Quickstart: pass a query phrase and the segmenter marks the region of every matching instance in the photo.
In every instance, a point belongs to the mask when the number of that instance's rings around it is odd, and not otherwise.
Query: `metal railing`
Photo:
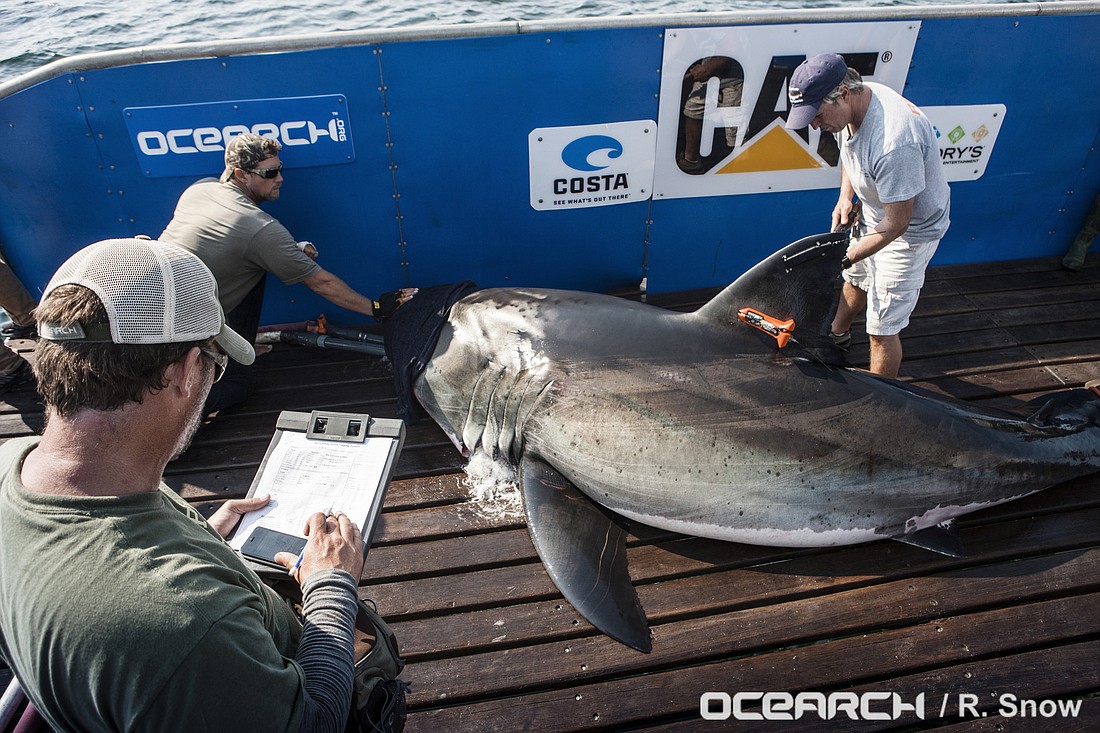
[[[949,18],[1038,16],[1043,15],[1083,15],[1100,13],[1100,0],[1055,0],[1051,2],[1029,2],[974,5],[901,6],[778,10],[752,10],[709,13],[687,13],[465,24],[335,32],[263,38],[155,45],[76,55],[52,62],[0,84],[0,99],[63,74],[138,64],[190,59],[223,57],[414,41],[472,38],[585,30],[651,27],[697,27],[794,23]]]

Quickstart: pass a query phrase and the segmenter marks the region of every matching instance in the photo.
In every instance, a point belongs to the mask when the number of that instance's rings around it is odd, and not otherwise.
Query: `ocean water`
[[[0,81],[5,81],[49,62],[77,54],[148,45],[430,25],[673,13],[806,8],[981,4],[1002,0],[971,0],[967,3],[954,0],[565,0],[425,0],[419,3],[406,0],[345,0],[336,4],[312,0],[177,0],[155,3],[147,0],[0,0]]]

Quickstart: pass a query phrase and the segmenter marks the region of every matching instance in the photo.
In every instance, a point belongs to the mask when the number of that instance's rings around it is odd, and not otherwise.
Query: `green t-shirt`
[[[293,659],[302,628],[289,607],[250,570],[197,512],[162,484],[159,492],[133,496],[93,498],[48,495],[28,492],[19,480],[23,460],[39,440],[25,437],[0,445],[0,651],[37,707],[56,730],[103,731],[298,731],[303,715],[303,670]]]

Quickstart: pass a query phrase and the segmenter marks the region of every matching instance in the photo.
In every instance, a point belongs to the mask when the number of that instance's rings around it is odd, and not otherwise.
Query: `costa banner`
[[[566,127],[538,128],[529,133],[529,170],[531,206],[537,210],[558,210],[619,204],[651,198],[656,124],[651,120],[635,121]]]

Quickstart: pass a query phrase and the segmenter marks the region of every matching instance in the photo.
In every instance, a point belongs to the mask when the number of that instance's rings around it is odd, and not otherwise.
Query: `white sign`
[[[579,126],[534,129],[529,136],[530,205],[537,210],[567,209],[618,204],[648,199],[652,191],[654,153],[657,135],[655,121],[649,120]]]
[[[983,175],[1006,112],[1006,107],[1002,104],[984,105],[921,107],[936,129],[947,181],[963,181],[976,180]]]
[[[879,82],[899,91],[903,89],[920,25],[919,21],[811,24],[675,29],[666,30],[658,120],[659,126],[654,176],[654,197],[691,197],[838,187],[838,151],[834,137],[808,127],[797,131],[783,128],[789,111],[787,88],[790,74],[806,58],[825,52],[838,53],[868,81]]]

